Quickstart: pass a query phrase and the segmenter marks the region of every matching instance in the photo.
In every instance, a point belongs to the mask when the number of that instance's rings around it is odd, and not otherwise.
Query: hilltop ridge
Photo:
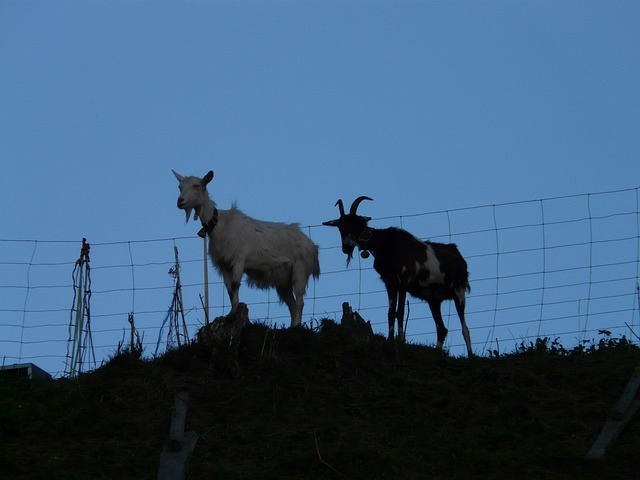
[[[0,467],[3,479],[85,479],[90,478],[147,479],[156,477],[160,453],[168,432],[175,393],[186,391],[191,397],[186,426],[200,435],[190,463],[188,479],[326,479],[583,478],[633,478],[638,472],[639,420],[635,418],[600,462],[583,459],[636,366],[640,363],[640,350],[627,342],[609,340],[567,355],[546,339],[494,358],[454,358],[423,345],[389,343],[382,336],[358,334],[326,320],[319,329],[277,329],[250,323],[236,341],[210,346],[193,343],[148,361],[126,352],[114,356],[107,364],[74,380],[33,381],[0,378]]]

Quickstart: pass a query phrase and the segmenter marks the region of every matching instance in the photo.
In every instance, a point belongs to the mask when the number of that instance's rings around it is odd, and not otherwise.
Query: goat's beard
[[[185,221],[187,224],[190,218],[192,210],[194,212],[193,216],[193,220],[195,221],[198,220],[198,212],[193,210],[192,208],[184,208],[185,213],[186,215],[186,219]]]
[[[351,247],[343,248],[343,254],[344,252],[347,256],[346,266],[348,267],[353,258],[353,253],[355,249],[355,246],[349,246]]]

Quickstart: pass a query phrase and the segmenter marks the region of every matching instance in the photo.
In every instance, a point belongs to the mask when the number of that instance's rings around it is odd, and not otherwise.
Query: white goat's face
[[[186,220],[188,221],[192,210],[195,210],[194,216],[194,220],[198,220],[198,213],[201,207],[209,198],[206,186],[214,176],[213,171],[210,171],[202,178],[194,176],[183,176],[172,170],[179,183],[180,194],[177,201],[177,207],[185,211],[186,215]]]

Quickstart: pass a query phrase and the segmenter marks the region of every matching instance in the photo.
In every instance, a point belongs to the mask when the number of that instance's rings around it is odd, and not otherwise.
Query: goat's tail
[[[471,292],[471,287],[469,281],[469,273],[465,269],[463,275],[452,282],[452,287],[457,290],[466,291],[467,293]]]

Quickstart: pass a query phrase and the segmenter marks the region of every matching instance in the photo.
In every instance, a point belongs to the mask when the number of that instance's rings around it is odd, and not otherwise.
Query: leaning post
[[[189,394],[186,392],[181,392],[176,395],[174,411],[172,417],[170,428],[169,437],[165,444],[161,453],[160,463],[157,480],[183,480],[186,476],[188,459],[194,450],[198,435],[194,431],[184,432],[189,400]]]

